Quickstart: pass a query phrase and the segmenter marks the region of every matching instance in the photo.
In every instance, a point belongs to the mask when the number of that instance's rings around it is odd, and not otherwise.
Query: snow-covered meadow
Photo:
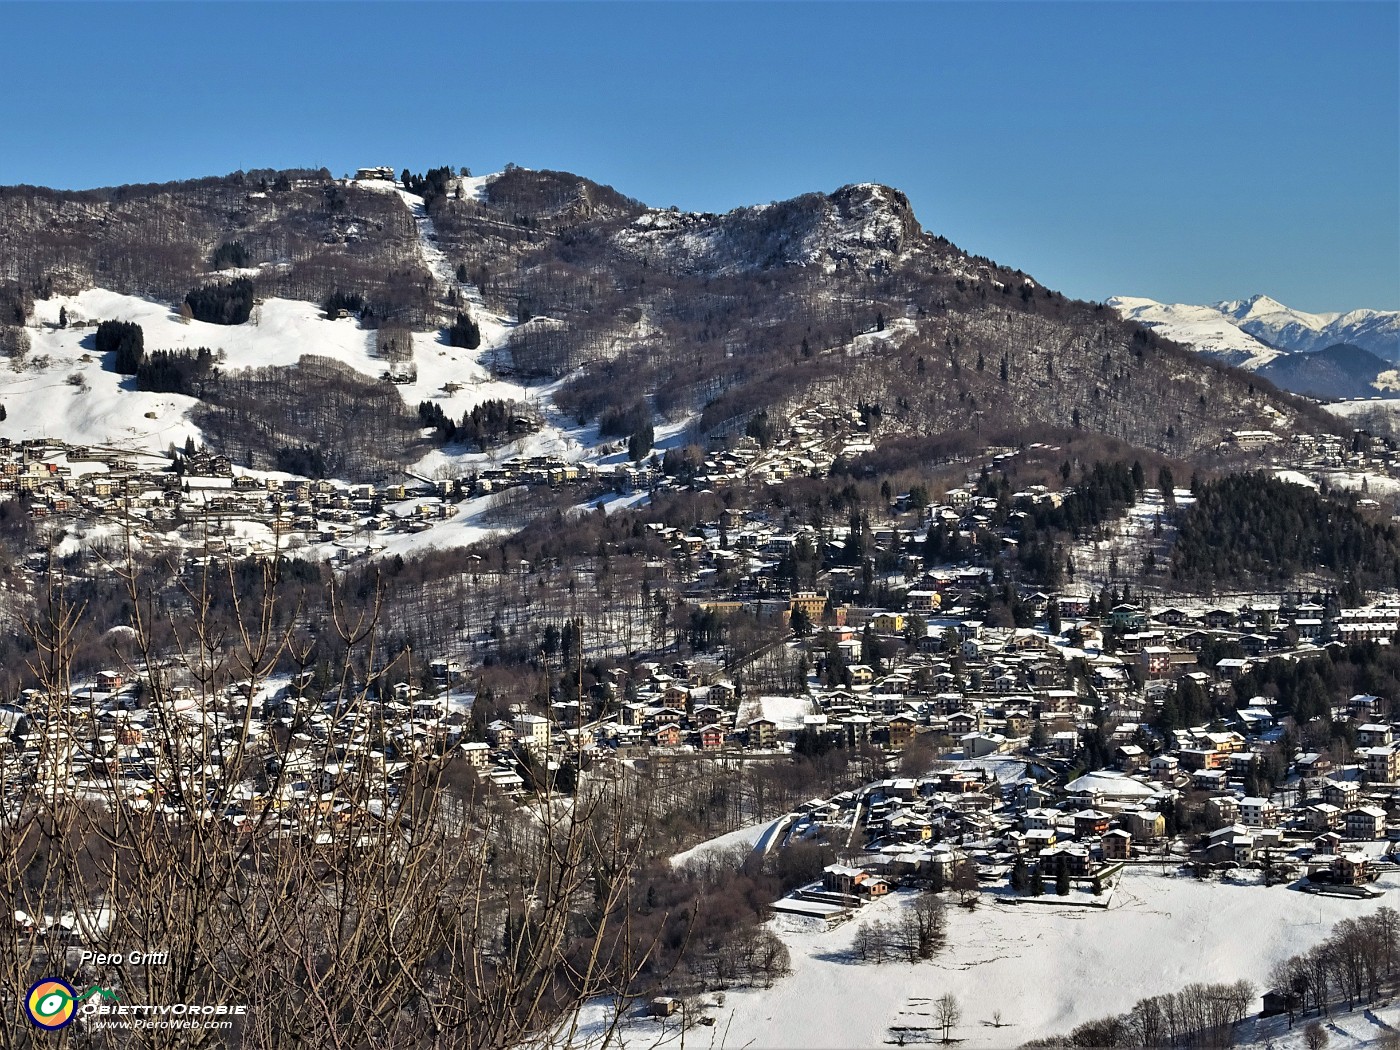
[[[1126,869],[1105,909],[1040,902],[1015,903],[994,893],[983,893],[975,910],[949,904],[946,945],[933,960],[919,963],[860,963],[851,949],[860,924],[891,919],[916,896],[907,890],[866,906],[853,920],[830,930],[820,921],[781,915],[770,922],[790,950],[793,972],[770,988],[734,989],[709,997],[703,1012],[715,1025],[686,1032],[689,1045],[802,1050],[875,1047],[897,1043],[896,1029],[934,1028],[932,1001],[950,992],[961,1006],[962,1019],[952,1036],[968,1050],[996,1050],[1066,1033],[1082,1022],[1128,1011],[1139,998],[1178,990],[1194,982],[1250,981],[1262,992],[1272,965],[1325,939],[1336,922],[1392,904],[1400,875],[1384,875],[1376,885],[1393,892],[1372,901],[1305,894],[1281,885],[1265,888],[1252,874],[1237,881],[1200,880],[1147,863]],[[619,1044],[634,1050],[659,1041],[680,1046],[679,1022],[633,1017],[618,1034]],[[1359,1046],[1381,1037],[1400,1016],[1397,1008],[1383,1008],[1382,1024],[1373,1024],[1361,1013],[1337,1020],[1336,1027],[1354,1030],[1350,1043],[1336,1031],[1331,1046]],[[1247,1023],[1243,1037],[1280,1046],[1301,1045],[1301,1026],[1289,1037],[1284,1019]],[[596,1005],[581,1036],[601,1034],[606,1010]]]

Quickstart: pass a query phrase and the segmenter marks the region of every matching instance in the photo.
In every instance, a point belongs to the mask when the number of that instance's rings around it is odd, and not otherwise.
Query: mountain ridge
[[[1096,431],[1171,455],[1192,455],[1215,449],[1236,429],[1324,429],[1332,424],[1310,406],[1204,359],[1097,304],[1068,299],[1022,272],[965,251],[921,226],[902,191],[866,182],[715,215],[654,208],[574,173],[514,168],[481,178],[445,167],[402,179],[334,180],[323,171],[232,176],[186,183],[71,193],[0,187],[0,282],[8,282],[11,312],[30,319],[33,299],[101,287],[178,307],[191,288],[220,279],[213,260],[239,258],[258,295],[322,304],[329,320],[346,313],[367,332],[413,332],[410,354],[439,353],[459,315],[491,330],[477,381],[508,376],[547,386],[550,411],[580,427],[609,419],[692,420],[696,440],[742,430],[759,414],[785,416],[814,403],[872,418],[883,435],[1057,427]],[[449,395],[455,413],[464,405],[461,392]],[[449,398],[425,389],[415,398]]]
[[[1392,364],[1400,362],[1400,311],[1360,309],[1315,314],[1297,310],[1261,293],[1245,299],[1221,301],[1206,305],[1169,304],[1142,297],[1116,296],[1106,301],[1122,315],[1162,331],[1199,350],[1248,370],[1260,370],[1281,353],[1314,352],[1343,344],[1359,347]]]
[[[1378,391],[1391,391],[1397,386],[1395,369],[1392,365],[1363,348],[1343,343],[1312,351],[1302,351],[1281,355],[1259,369],[1257,373],[1284,389],[1325,400],[1351,399],[1374,396]]]

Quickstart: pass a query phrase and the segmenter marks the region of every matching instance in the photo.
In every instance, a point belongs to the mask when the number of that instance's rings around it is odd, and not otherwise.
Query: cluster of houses
[[[1256,695],[1220,722],[1161,733],[1152,727],[1163,704],[1188,681],[1216,700],[1234,697],[1235,684],[1257,658],[1308,659],[1360,637],[1391,640],[1400,632],[1400,603],[1345,609],[1331,597],[1291,594],[1232,607],[1151,609],[1123,602],[1092,619],[1073,593],[1022,595],[1026,606],[1043,614],[1056,603],[1066,610],[1065,633],[1053,636],[1043,621],[1032,628],[990,628],[967,609],[981,579],[974,569],[921,575],[898,610],[835,605],[823,591],[773,592],[774,614],[828,621],[788,646],[805,648],[812,669],[796,695],[754,695],[714,667],[691,663],[613,669],[606,700],[584,709],[569,703],[531,719],[531,746],[617,748],[630,755],[685,751],[702,758],[744,752],[786,753],[802,747],[864,749],[894,765],[917,740],[928,740],[931,755],[1006,763],[1026,772],[1008,786],[963,769],[915,779],[883,781],[861,793],[811,803],[806,818],[829,826],[835,842],[857,826],[871,851],[840,866],[861,868],[868,879],[833,870],[816,903],[878,895],[883,885],[969,859],[981,878],[1008,872],[1019,856],[1046,875],[1092,879],[1113,865],[1172,855],[1205,869],[1243,865],[1296,870],[1337,886],[1360,886],[1384,869],[1391,839],[1400,837],[1400,748],[1385,699],[1364,694],[1336,702],[1331,718],[1350,722],[1356,746],[1343,764],[1324,752],[1285,755],[1287,790],[1265,798],[1258,793],[1265,762],[1277,763],[1282,730],[1271,698]],[[1086,766],[1096,718],[1106,722],[1107,749],[1093,768]],[[1161,643],[1173,657],[1169,672],[1157,673],[1143,655]],[[859,662],[871,639],[890,644],[878,664]],[[844,655],[842,684],[830,686],[822,664]],[[527,736],[518,721],[492,727],[502,741]],[[1232,641],[1245,656],[1201,660]],[[1198,837],[1167,832],[1183,822],[1208,829]]]
[[[1333,434],[1298,433],[1291,435],[1288,441],[1289,458],[1304,469],[1331,470],[1371,470],[1388,473],[1400,467],[1400,455],[1387,447],[1384,441],[1364,430],[1355,430],[1349,440]],[[1281,440],[1270,431],[1269,443]]]
[[[631,668],[610,667],[603,685],[604,699],[582,707],[576,700],[553,703],[548,717],[527,713],[517,714],[512,721],[500,720],[487,725],[488,740],[499,749],[521,744],[542,755],[554,750],[568,753],[602,747],[629,755],[657,749],[686,749],[713,753],[736,745],[736,685],[712,666],[683,660],[664,667],[657,662],[642,662]],[[776,745],[776,738],[770,738],[768,747]]]
[[[275,755],[260,771],[229,788],[227,809],[216,815],[236,826],[271,809],[285,833],[330,834],[327,829],[344,828],[360,837],[378,834],[379,822],[374,807],[392,793],[392,784],[416,753],[440,754],[460,744],[468,708],[449,691],[436,693],[405,682],[372,681],[352,691],[317,683],[312,672],[258,684],[238,683],[213,695],[202,695],[192,686],[106,670],[65,697],[28,689],[15,704],[0,707],[0,760],[13,775],[12,783],[28,782],[53,795],[117,792],[128,799],[176,813],[192,775],[219,778],[226,767],[216,759],[248,746],[254,754]],[[273,749],[269,736],[285,733],[285,742]]]
[[[564,486],[588,481],[604,482],[622,492],[653,488],[662,477],[659,468],[647,462],[602,468],[547,455],[506,460],[465,479],[434,480],[407,475],[408,481],[375,485],[271,476],[235,468],[227,456],[203,448],[150,453],[105,446],[74,445],[57,438],[34,438],[16,442],[0,437],[0,499],[17,499],[31,519],[122,519],[148,534],[189,531],[193,545],[212,554],[239,557],[268,553],[291,537],[310,543],[334,543],[359,534],[425,531],[459,514],[459,501],[519,486]],[[265,526],[273,538],[266,541],[250,538],[245,523]]]
[[[707,454],[687,483],[700,488],[748,481],[771,483],[810,475],[815,471],[825,474],[838,458],[850,459],[873,450],[868,421],[857,410],[842,410],[829,406],[805,408],[790,419],[784,433],[763,444],[753,436],[736,432],[740,425],[748,422],[747,418],[735,420],[731,426],[720,425],[712,430]]]
[[[410,528],[456,515],[457,506],[438,500],[426,501],[405,518],[393,515],[385,506],[407,500],[415,493],[403,484],[351,485],[326,480],[288,479],[235,471],[227,457],[204,449],[155,455],[105,447],[71,445],[50,437],[13,443],[0,437],[0,498],[19,499],[31,517],[124,518],[141,530],[165,532],[196,529],[214,532],[212,540],[200,539],[199,545],[217,553],[256,554],[255,544],[227,540],[218,534],[239,522],[261,523],[275,536],[297,535],[311,542],[331,542],[359,532]]]
[[[915,778],[888,779],[807,804],[781,824],[774,844],[817,838],[847,847],[843,861],[826,867],[820,885],[808,885],[777,902],[775,909],[836,919],[901,884],[1032,894],[1026,883],[1016,885],[1016,872],[1047,883],[1064,879],[1099,892],[1126,863],[1188,864],[1198,872],[1246,867],[1261,868],[1276,882],[1304,876],[1303,888],[1352,896],[1378,894],[1367,886],[1380,871],[1397,870],[1390,849],[1391,814],[1378,803],[1394,786],[1303,775],[1297,782],[1304,801],[1288,807],[1264,798],[1219,793],[1205,800],[1211,830],[1187,836],[1174,833],[1168,819],[1192,794],[1179,778],[1163,782],[1110,770],[1086,772],[1061,785],[1017,772],[1020,763],[997,762],[1000,778],[964,764]]]

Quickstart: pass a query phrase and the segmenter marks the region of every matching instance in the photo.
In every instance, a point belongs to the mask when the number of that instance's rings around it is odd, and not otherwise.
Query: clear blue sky
[[[420,170],[443,162],[487,173],[509,163],[577,171],[654,205],[716,211],[866,180],[904,188],[924,227],[1080,298],[1130,294],[1197,303],[1264,292],[1303,310],[1400,307],[1400,3],[1239,3],[427,4],[0,4],[6,47],[0,70],[0,181],[74,188],[190,177],[255,167],[326,166],[337,174],[368,163]]]

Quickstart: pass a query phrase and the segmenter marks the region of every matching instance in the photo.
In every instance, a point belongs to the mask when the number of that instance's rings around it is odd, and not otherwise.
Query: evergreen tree
[[[450,346],[469,349],[475,349],[480,346],[481,338],[479,328],[467,313],[459,312],[454,323],[448,328],[448,341]]]
[[[1023,856],[1018,855],[1015,860],[1010,878],[1010,884],[1012,889],[1021,894],[1027,893],[1030,888],[1030,875],[1027,863]]]
[[[1056,894],[1060,896],[1068,896],[1071,888],[1071,881],[1068,868],[1063,863],[1060,867],[1056,877]]]
[[[1166,505],[1169,509],[1175,506],[1174,478],[1170,467],[1164,464],[1158,470],[1158,486],[1162,493]]]
[[[867,622],[863,630],[861,640],[861,663],[879,672],[881,661],[879,643],[875,637],[871,624]]]
[[[647,422],[629,437],[627,454],[629,459],[634,462],[638,462],[644,459],[650,452],[654,443],[654,432],[651,422]]]
[[[139,360],[135,370],[137,388],[145,391],[179,393],[195,397],[200,393],[198,381],[213,369],[214,355],[211,349],[203,347],[192,351],[170,350],[157,350]]]
[[[242,324],[249,319],[254,303],[254,285],[248,277],[239,277],[225,284],[211,284],[198,287],[188,292],[185,298],[194,318],[203,322],[229,326]]]
[[[211,261],[212,269],[218,270],[230,268],[248,267],[251,262],[251,255],[247,249],[241,242],[231,241],[220,245],[213,254]]]
[[[113,369],[119,374],[135,375],[144,356],[144,335],[140,325],[132,322],[104,321],[99,324],[95,339],[95,348],[99,354],[114,353]]]

